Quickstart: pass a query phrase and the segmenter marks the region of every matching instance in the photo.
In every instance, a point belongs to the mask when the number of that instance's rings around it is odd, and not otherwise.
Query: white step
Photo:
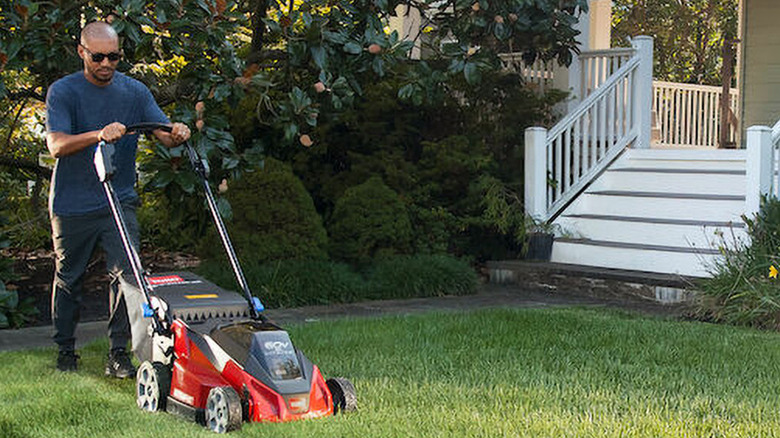
[[[745,171],[746,150],[665,150],[643,149],[629,149],[617,159],[610,168],[638,167],[644,168],[691,169],[700,169],[730,170]]]
[[[675,194],[669,194],[641,192],[605,192],[585,193],[563,214],[600,214],[604,215],[705,221],[734,222],[738,221],[745,208],[744,196],[728,195],[691,195],[683,193]]]
[[[676,251],[666,251],[659,248],[653,249],[634,247],[616,247],[599,245],[598,242],[578,242],[559,239],[554,243],[551,261],[557,263],[563,263],[660,273],[667,273],[695,277],[710,277],[709,269],[722,256],[710,252]]]
[[[708,170],[700,170],[657,168],[643,168],[627,168],[607,170],[592,186],[588,191],[611,190],[618,190],[656,192],[702,194],[740,195],[744,196],[746,180],[744,171],[712,169]]]
[[[749,240],[741,217],[745,208],[745,150],[649,150],[629,149],[560,214],[555,221],[561,228],[553,246],[552,262],[699,277],[710,276],[709,270],[721,256],[718,249],[723,246],[732,248]]]
[[[687,248],[703,248],[716,249],[724,245],[729,248],[733,248],[739,241],[746,241],[747,235],[743,222],[727,223],[707,222],[684,220],[669,221],[652,218],[634,218],[622,216],[589,215],[579,216],[565,215],[558,218],[555,223],[559,225],[563,235],[569,235],[576,238],[585,238],[600,241],[625,242],[634,244],[657,245]]]

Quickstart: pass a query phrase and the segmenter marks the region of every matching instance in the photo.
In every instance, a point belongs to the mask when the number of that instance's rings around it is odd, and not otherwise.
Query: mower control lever
[[[166,124],[154,122],[144,122],[126,126],[126,132],[150,132],[156,130],[161,130],[169,133],[172,131],[172,127]]]

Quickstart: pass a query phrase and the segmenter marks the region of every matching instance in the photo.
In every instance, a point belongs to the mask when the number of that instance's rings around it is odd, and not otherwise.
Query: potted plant
[[[522,250],[523,259],[527,260],[544,261],[549,261],[551,257],[552,249],[554,238],[555,225],[544,221],[539,221],[532,217],[526,216],[525,233]]]

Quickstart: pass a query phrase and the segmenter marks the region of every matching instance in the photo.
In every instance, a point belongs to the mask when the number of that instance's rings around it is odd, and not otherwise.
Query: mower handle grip
[[[172,127],[167,124],[160,123],[156,122],[143,122],[126,126],[126,132],[150,132],[156,130],[161,130],[169,133],[172,131]]]

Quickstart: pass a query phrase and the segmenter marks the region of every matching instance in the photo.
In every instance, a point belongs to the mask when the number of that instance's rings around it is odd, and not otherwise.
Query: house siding
[[[776,0],[742,0],[743,13],[742,57],[741,62],[744,76],[742,78],[742,129],[757,125],[773,126],[780,118],[780,34],[776,17],[780,16],[780,3]]]

